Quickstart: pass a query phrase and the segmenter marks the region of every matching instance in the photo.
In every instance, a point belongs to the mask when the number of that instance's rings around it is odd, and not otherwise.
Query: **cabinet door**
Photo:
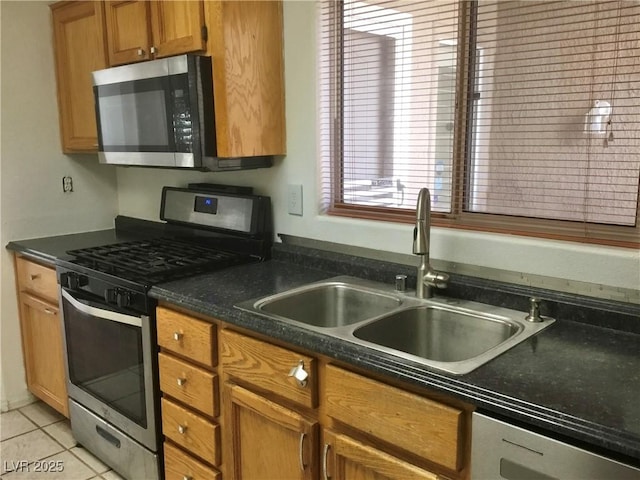
[[[154,55],[157,58],[204,50],[206,46],[206,40],[203,36],[203,27],[205,26],[203,1],[155,1],[150,3],[151,11],[151,23],[153,38]]]
[[[283,39],[283,19],[282,2],[272,1],[212,1],[205,4],[209,28],[208,53],[212,56],[215,98],[217,154],[221,157],[237,157],[261,155],[286,155],[286,138]]]
[[[124,1],[105,1],[105,20],[108,46],[109,64],[113,66],[146,60],[150,59],[151,34],[149,1],[128,0]]]
[[[26,293],[20,293],[20,300],[22,341],[28,387],[31,392],[53,408],[68,417],[68,406],[61,323],[57,307]]]
[[[51,5],[53,19],[54,41],[59,116],[61,135],[62,149],[64,153],[97,152],[97,131],[91,72],[108,67],[104,26],[103,2],[79,1],[77,2],[62,2]]]
[[[382,451],[359,442],[345,435],[335,433],[324,430],[323,478],[330,478],[334,480],[404,480],[408,479],[425,480],[439,480],[437,475],[412,465]]]
[[[283,480],[290,480],[316,479],[318,471],[317,446],[318,425],[316,421],[308,419],[300,414],[236,385],[225,384],[225,393],[230,418],[225,428],[231,444],[228,449],[233,457],[228,474],[232,478],[247,480],[258,480],[268,478]]]

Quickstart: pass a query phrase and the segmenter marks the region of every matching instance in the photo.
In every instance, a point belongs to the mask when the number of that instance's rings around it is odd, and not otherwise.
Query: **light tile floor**
[[[122,478],[85,449],[78,445],[71,433],[69,421],[42,401],[0,415],[0,480],[123,480]]]

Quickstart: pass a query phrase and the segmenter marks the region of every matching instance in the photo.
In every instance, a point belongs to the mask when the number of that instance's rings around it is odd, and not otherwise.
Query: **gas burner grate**
[[[67,254],[72,255],[75,262],[88,268],[128,279],[156,283],[167,281],[187,275],[192,275],[249,261],[247,255],[232,253],[197,244],[172,239],[163,238],[158,239],[135,241],[68,251]]]

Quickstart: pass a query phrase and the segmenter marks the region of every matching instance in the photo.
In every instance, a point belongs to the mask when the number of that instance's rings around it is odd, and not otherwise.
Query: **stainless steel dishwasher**
[[[640,480],[640,469],[616,461],[539,434],[475,412],[472,421],[472,443],[471,480],[549,480],[553,479],[564,480]]]

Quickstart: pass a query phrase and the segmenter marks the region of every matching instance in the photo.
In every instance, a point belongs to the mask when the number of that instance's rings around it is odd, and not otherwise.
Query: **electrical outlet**
[[[62,177],[62,184],[63,192],[65,193],[69,193],[73,192],[73,188],[72,177],[70,176],[66,176]]]
[[[302,191],[302,185],[288,185],[288,213],[292,215],[296,215],[303,216]]]

